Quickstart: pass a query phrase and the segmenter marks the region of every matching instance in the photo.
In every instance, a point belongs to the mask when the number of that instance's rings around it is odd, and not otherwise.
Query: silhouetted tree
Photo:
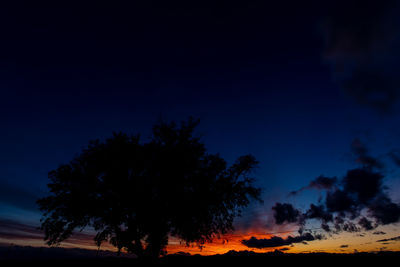
[[[217,154],[208,154],[205,146],[198,137],[193,136],[193,132],[199,121],[190,119],[179,126],[174,123],[160,123],[154,126],[151,139],[147,142],[141,142],[139,136],[131,136],[121,133],[115,134],[104,142],[97,140],[93,142],[68,164],[62,165],[48,174],[51,182],[48,186],[52,194],[37,201],[44,214],[41,227],[45,234],[45,239],[49,245],[56,244],[70,237],[74,230],[89,226],[96,230],[95,242],[99,247],[103,241],[108,241],[120,250],[124,249],[139,256],[157,257],[165,252],[169,236],[178,237],[188,245],[194,243],[201,245],[215,237],[233,230],[233,219],[240,214],[242,208],[248,205],[251,199],[260,200],[260,189],[253,186],[253,179],[248,176],[258,163],[252,155],[239,157],[234,165],[227,167],[226,161]]]

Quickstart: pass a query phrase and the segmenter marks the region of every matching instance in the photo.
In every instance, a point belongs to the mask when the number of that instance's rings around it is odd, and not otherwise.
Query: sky
[[[338,252],[400,250],[400,171],[399,82],[400,54],[397,48],[400,42],[399,4],[395,1],[362,1],[267,1],[184,1],[180,2],[160,1],[70,3],[55,2],[51,3],[24,2],[0,8],[0,174],[0,244],[44,246],[43,233],[37,230],[41,214],[34,201],[47,194],[48,172],[69,161],[92,139],[104,139],[119,131],[150,136],[152,124],[160,120],[181,121],[193,116],[201,120],[197,131],[211,153],[218,153],[230,163],[243,154],[253,154],[260,163],[255,175],[257,185],[262,188],[263,204],[252,204],[235,223],[235,232],[200,249],[196,247],[185,247],[177,240],[171,239],[168,251],[209,254],[222,253],[233,250],[269,251],[278,248],[290,252]],[[361,179],[376,182],[376,186],[366,198],[350,184],[357,177],[348,171],[361,168],[369,171]],[[94,248],[90,229],[61,244],[66,247]],[[340,210],[329,202],[339,192],[351,197],[352,204]],[[394,217],[387,221],[385,212],[378,212],[382,202],[393,208]],[[293,216],[278,221],[277,203],[286,203],[284,214]],[[373,224],[372,229],[365,230],[358,221],[363,217]],[[318,177],[331,178],[332,185],[324,187]],[[321,208],[318,216],[311,212],[311,204]],[[347,219],[336,228],[338,217]],[[355,228],[349,227],[348,220],[353,222]]]

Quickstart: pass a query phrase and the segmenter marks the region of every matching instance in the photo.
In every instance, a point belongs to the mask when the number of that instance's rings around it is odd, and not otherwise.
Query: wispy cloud
[[[26,242],[28,243],[38,241],[40,241],[44,243],[43,239],[45,234],[40,230],[38,226],[26,224],[15,220],[4,219],[0,219],[0,239],[9,243],[15,243],[13,242],[22,243]],[[94,235],[82,232],[75,232],[68,241],[63,244],[66,246],[74,245],[77,247],[83,246],[88,247],[93,246],[95,249],[95,245],[93,239]]]
[[[396,237],[385,239],[377,240],[377,242],[381,242],[396,241],[400,241],[400,236],[396,236]]]

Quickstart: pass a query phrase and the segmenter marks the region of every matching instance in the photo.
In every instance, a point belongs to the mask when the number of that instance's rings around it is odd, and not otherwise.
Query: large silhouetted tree
[[[250,173],[257,164],[256,159],[250,155],[239,157],[234,165],[227,167],[226,161],[217,154],[209,154],[201,140],[193,135],[194,128],[198,125],[198,121],[190,119],[178,126],[174,123],[160,123],[154,126],[152,137],[146,142],[142,142],[138,136],[131,136],[121,133],[116,134],[103,142],[98,140],[94,141],[68,164],[62,165],[48,174],[51,182],[48,186],[52,194],[37,201],[44,214],[41,227],[45,234],[45,239],[49,245],[56,244],[70,237],[74,230],[89,226],[96,230],[95,242],[99,247],[103,241],[108,241],[120,250],[124,249],[139,256],[157,257],[165,252],[169,236],[178,237],[188,245],[192,243],[203,244],[217,236],[233,230],[233,218],[240,214],[242,208],[248,205],[251,199],[260,200],[260,189],[253,186],[253,179],[249,177]]]

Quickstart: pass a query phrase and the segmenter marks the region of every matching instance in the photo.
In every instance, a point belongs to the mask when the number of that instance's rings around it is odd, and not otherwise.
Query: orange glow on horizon
[[[325,238],[313,241],[277,247],[271,247],[260,249],[247,247],[240,241],[249,239],[252,237],[259,239],[268,239],[274,236],[285,238],[289,236],[297,236],[296,229],[271,229],[275,232],[267,233],[256,227],[249,230],[243,230],[224,235],[220,238],[215,238],[212,242],[204,244],[202,248],[196,245],[186,246],[185,242],[173,237],[169,237],[169,243],[166,249],[168,254],[173,254],[179,252],[204,255],[224,254],[232,250],[237,251],[253,251],[259,253],[270,252],[276,250],[284,249],[284,253],[304,253],[315,252],[338,253],[373,252],[384,250],[396,251],[400,251],[400,242],[380,242],[380,240],[399,236],[398,229],[390,226],[379,228],[386,233],[383,235],[375,235],[371,233],[366,234],[354,233],[342,233],[338,235],[331,235],[325,234]],[[98,248],[94,243],[92,236],[88,234],[82,235],[77,234],[59,245],[66,248],[79,248],[84,249],[97,250]],[[11,246],[14,245],[40,247],[47,247],[41,235],[37,235],[24,238],[19,237],[8,239],[0,237],[0,244]],[[115,247],[105,241],[101,246],[100,250],[116,251]]]
[[[186,244],[174,238],[171,238],[169,243],[167,249],[168,254],[173,254],[179,252],[183,252],[193,254],[207,255],[222,254],[226,253],[231,250],[240,251],[246,250],[250,251],[259,252],[267,252],[274,251],[278,247],[260,249],[254,248],[249,248],[241,243],[242,240],[247,239],[254,237],[261,239],[262,238],[270,238],[274,235],[257,232],[242,233],[244,234],[238,233],[226,234],[220,238],[216,239],[209,243],[205,243],[202,248],[196,245],[186,246]],[[290,233],[293,231],[289,231],[286,233]]]

